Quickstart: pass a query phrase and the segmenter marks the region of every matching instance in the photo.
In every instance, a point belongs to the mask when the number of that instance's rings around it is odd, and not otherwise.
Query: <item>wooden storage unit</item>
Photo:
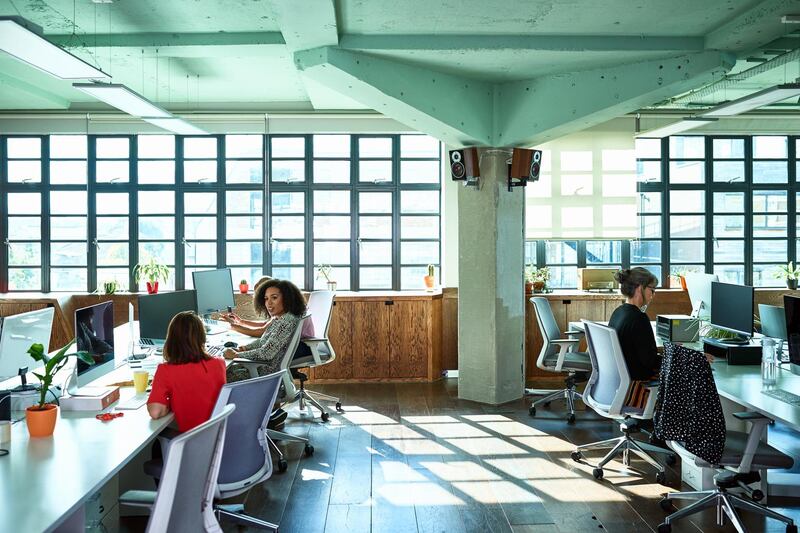
[[[337,292],[328,336],[337,355],[335,362],[311,370],[310,378],[318,382],[353,381],[357,382],[380,381],[434,381],[440,378],[442,367],[442,293],[404,292],[366,293]]]

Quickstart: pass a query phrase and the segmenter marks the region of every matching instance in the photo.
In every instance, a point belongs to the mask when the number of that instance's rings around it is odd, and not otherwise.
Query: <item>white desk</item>
[[[158,420],[151,420],[145,407],[134,410],[124,410],[124,416],[108,422],[101,422],[95,418],[96,412],[60,412],[53,438],[30,438],[23,420],[12,425],[12,441],[2,446],[10,450],[9,455],[0,458],[0,531],[38,532],[51,531],[81,512],[83,504],[109,481],[129,462],[150,444],[160,432],[173,421],[171,414]],[[99,385],[132,379],[131,369],[125,363],[129,342],[129,326],[125,324],[114,329],[116,369],[94,382]],[[221,344],[227,340],[242,341],[247,338],[236,333],[227,333],[208,337],[212,344]],[[120,388],[121,401],[135,394],[132,387]],[[70,370],[64,368],[56,377],[61,380],[65,379]],[[135,324],[134,334],[138,334],[138,324]]]

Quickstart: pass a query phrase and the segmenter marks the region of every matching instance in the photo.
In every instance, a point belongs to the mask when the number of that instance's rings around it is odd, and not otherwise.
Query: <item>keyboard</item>
[[[781,389],[773,389],[771,390],[762,390],[762,393],[785,403],[792,404],[790,405],[800,406],[800,396]]]
[[[135,410],[141,407],[146,404],[149,395],[147,393],[139,395],[136,395],[124,401],[117,404],[116,409],[119,410]]]
[[[222,357],[225,350],[225,346],[210,345],[206,347],[206,349],[207,353],[212,356],[217,357]]]

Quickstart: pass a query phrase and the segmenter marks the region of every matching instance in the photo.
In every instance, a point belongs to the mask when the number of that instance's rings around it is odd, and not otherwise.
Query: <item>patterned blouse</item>
[[[287,312],[271,321],[260,338],[251,343],[244,346],[244,350],[236,354],[237,357],[264,362],[264,366],[259,368],[259,375],[266,375],[278,371],[287,347],[301,318]],[[227,368],[227,382],[239,381],[250,378],[249,372],[242,366],[234,363]]]

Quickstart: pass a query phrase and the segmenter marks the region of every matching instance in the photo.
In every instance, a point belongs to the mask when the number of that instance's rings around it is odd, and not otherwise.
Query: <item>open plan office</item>
[[[198,531],[365,532],[797,532],[800,505],[800,0],[590,1],[389,2],[152,0],[0,0],[0,532],[194,532]]]

